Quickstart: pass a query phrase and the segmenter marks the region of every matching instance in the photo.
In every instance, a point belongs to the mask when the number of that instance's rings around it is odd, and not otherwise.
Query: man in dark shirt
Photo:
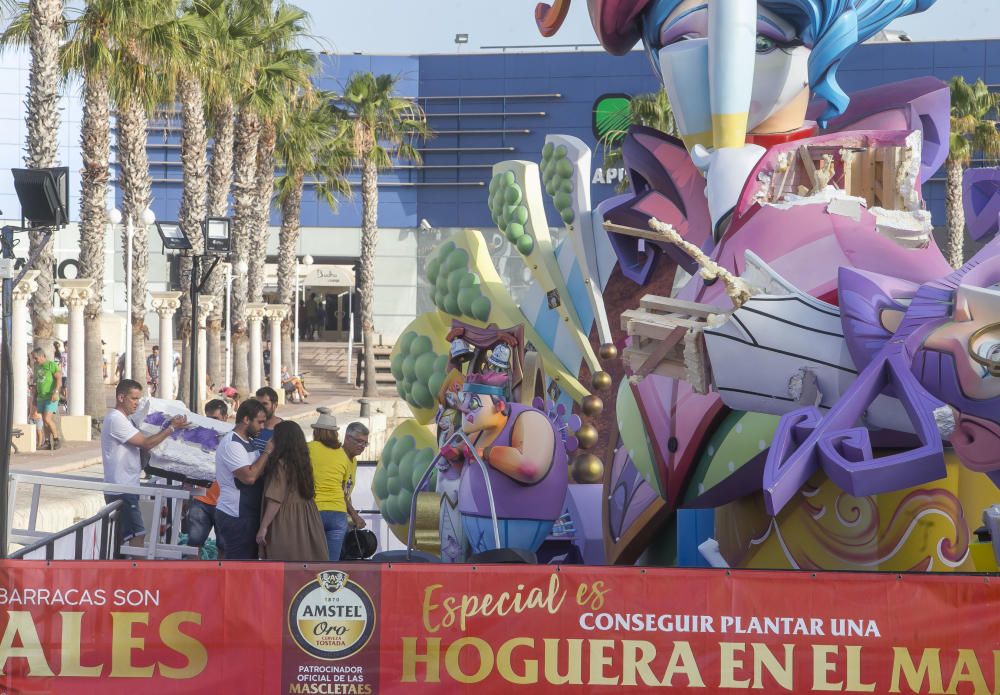
[[[255,447],[258,451],[263,451],[266,444],[272,438],[274,427],[283,420],[275,414],[278,407],[278,395],[274,388],[264,386],[255,392],[255,399],[265,408],[266,420],[261,430],[254,438],[252,442]]]

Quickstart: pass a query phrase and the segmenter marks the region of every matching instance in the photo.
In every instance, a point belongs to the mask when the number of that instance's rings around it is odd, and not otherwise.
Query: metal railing
[[[27,545],[9,555],[9,559],[46,560],[61,560],[65,559],[86,560],[100,560],[113,559],[117,556],[116,549],[120,544],[120,537],[118,520],[120,511],[124,504],[121,500],[116,500],[104,506],[97,514],[87,519],[82,520],[63,530]],[[71,539],[72,546],[66,542]]]
[[[483,475],[488,501],[495,545],[498,549],[502,547],[501,543],[495,504],[489,472],[489,467],[478,454],[474,445],[462,431],[457,431],[447,441],[445,445],[464,444],[481,470]],[[416,511],[418,494],[427,484],[431,475],[436,467],[438,459],[443,457],[439,450],[438,454],[433,458],[414,489],[410,507],[406,556],[408,562],[411,558],[414,542],[416,519]]]
[[[62,488],[121,495],[126,494],[136,495],[141,499],[151,499],[153,511],[143,546],[121,545],[116,555],[149,559],[180,559],[184,557],[197,555],[198,548],[178,544],[181,526],[182,502],[191,498],[191,492],[179,486],[153,484],[133,486],[108,483],[96,478],[58,474],[16,471],[9,474],[8,510],[5,521],[10,532],[9,542],[30,546],[40,541],[49,540],[54,532],[38,531],[37,524],[40,499],[43,488]],[[19,485],[31,485],[31,504],[29,509],[27,529],[13,528],[13,521]],[[161,512],[166,502],[172,509],[171,523],[164,530],[161,525]]]

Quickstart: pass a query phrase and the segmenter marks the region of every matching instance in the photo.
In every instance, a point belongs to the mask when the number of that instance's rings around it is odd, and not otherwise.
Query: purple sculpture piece
[[[830,121],[828,128],[833,131],[880,130],[884,131],[903,130],[909,132],[920,129],[923,135],[920,180],[925,181],[941,168],[948,154],[948,135],[950,131],[950,92],[947,84],[933,77],[922,77],[851,93],[850,103],[843,113]],[[810,106],[806,118],[817,119],[827,107],[825,100],[816,100]]]
[[[622,144],[622,153],[628,172],[630,195],[617,205],[604,207],[602,211],[607,222],[647,230],[650,217],[670,221],[681,236],[708,252],[713,244],[709,233],[710,223],[703,177],[694,166],[681,141],[644,126],[631,126]],[[626,277],[640,285],[645,284],[656,265],[656,260],[662,253],[690,273],[697,270],[696,264],[673,244],[662,243],[609,233],[609,238]]]
[[[588,0],[589,11],[594,29],[600,42],[608,52],[617,55],[625,55],[641,38],[642,15],[652,0]]]
[[[893,334],[886,324],[892,325],[891,319],[901,318],[906,310],[906,306],[919,289],[918,284],[893,277],[856,269],[842,268],[839,273],[839,303],[841,310],[841,319],[848,348],[854,363],[863,365],[871,362]]]
[[[989,366],[995,359],[1000,366],[1000,255],[1000,241],[995,241],[960,269],[938,281],[925,283],[912,293],[912,284],[841,268],[840,290],[845,334],[856,362],[867,365],[826,416],[814,408],[799,409],[784,416],[771,446],[764,472],[765,503],[770,514],[777,514],[804,482],[820,468],[841,488],[853,495],[868,495],[926,483],[944,476],[942,437],[949,438],[961,461],[971,469],[988,474],[1000,483],[1000,383]],[[856,426],[877,397],[883,394],[900,400],[919,440],[915,447],[883,457],[874,457],[868,428]],[[901,314],[897,329],[890,334],[886,326]],[[858,299],[867,293],[872,298],[866,303]],[[872,349],[881,341],[881,348],[872,356]]]
[[[975,241],[981,241],[997,234],[1000,224],[1000,168],[975,168],[966,170],[963,177],[963,203],[968,234]]]

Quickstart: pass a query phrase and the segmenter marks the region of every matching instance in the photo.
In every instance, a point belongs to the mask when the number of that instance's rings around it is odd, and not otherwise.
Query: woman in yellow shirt
[[[319,408],[320,416],[313,426],[313,440],[308,446],[315,483],[315,502],[320,512],[327,541],[330,560],[334,562],[340,560],[343,543],[348,529],[348,516],[357,528],[365,528],[365,521],[351,505],[351,492],[354,483],[358,456],[367,447],[369,430],[359,422],[351,423],[346,429],[344,443],[340,441],[337,421],[327,408]]]

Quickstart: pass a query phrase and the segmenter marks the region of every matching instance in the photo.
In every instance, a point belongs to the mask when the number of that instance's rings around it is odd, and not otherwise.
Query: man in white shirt
[[[116,389],[116,407],[108,412],[103,422],[101,434],[102,458],[105,482],[114,484],[139,486],[141,472],[140,449],[151,450],[177,430],[187,426],[187,419],[180,415],[173,418],[165,428],[155,435],[143,435],[128,418],[137,410],[142,394],[142,387],[137,381],[125,379],[120,381]],[[124,503],[119,519],[123,542],[141,546],[145,532],[136,494],[104,494],[107,504],[119,499]]]
[[[240,404],[235,417],[236,423],[232,433],[221,441],[216,452],[216,478],[220,491],[216,507],[215,524],[225,550],[227,560],[256,559],[258,550],[256,536],[259,525],[263,492],[263,475],[273,448],[273,441],[268,441],[262,452],[258,452],[252,441],[259,433],[267,420],[267,414],[263,405],[257,400],[249,399]]]

